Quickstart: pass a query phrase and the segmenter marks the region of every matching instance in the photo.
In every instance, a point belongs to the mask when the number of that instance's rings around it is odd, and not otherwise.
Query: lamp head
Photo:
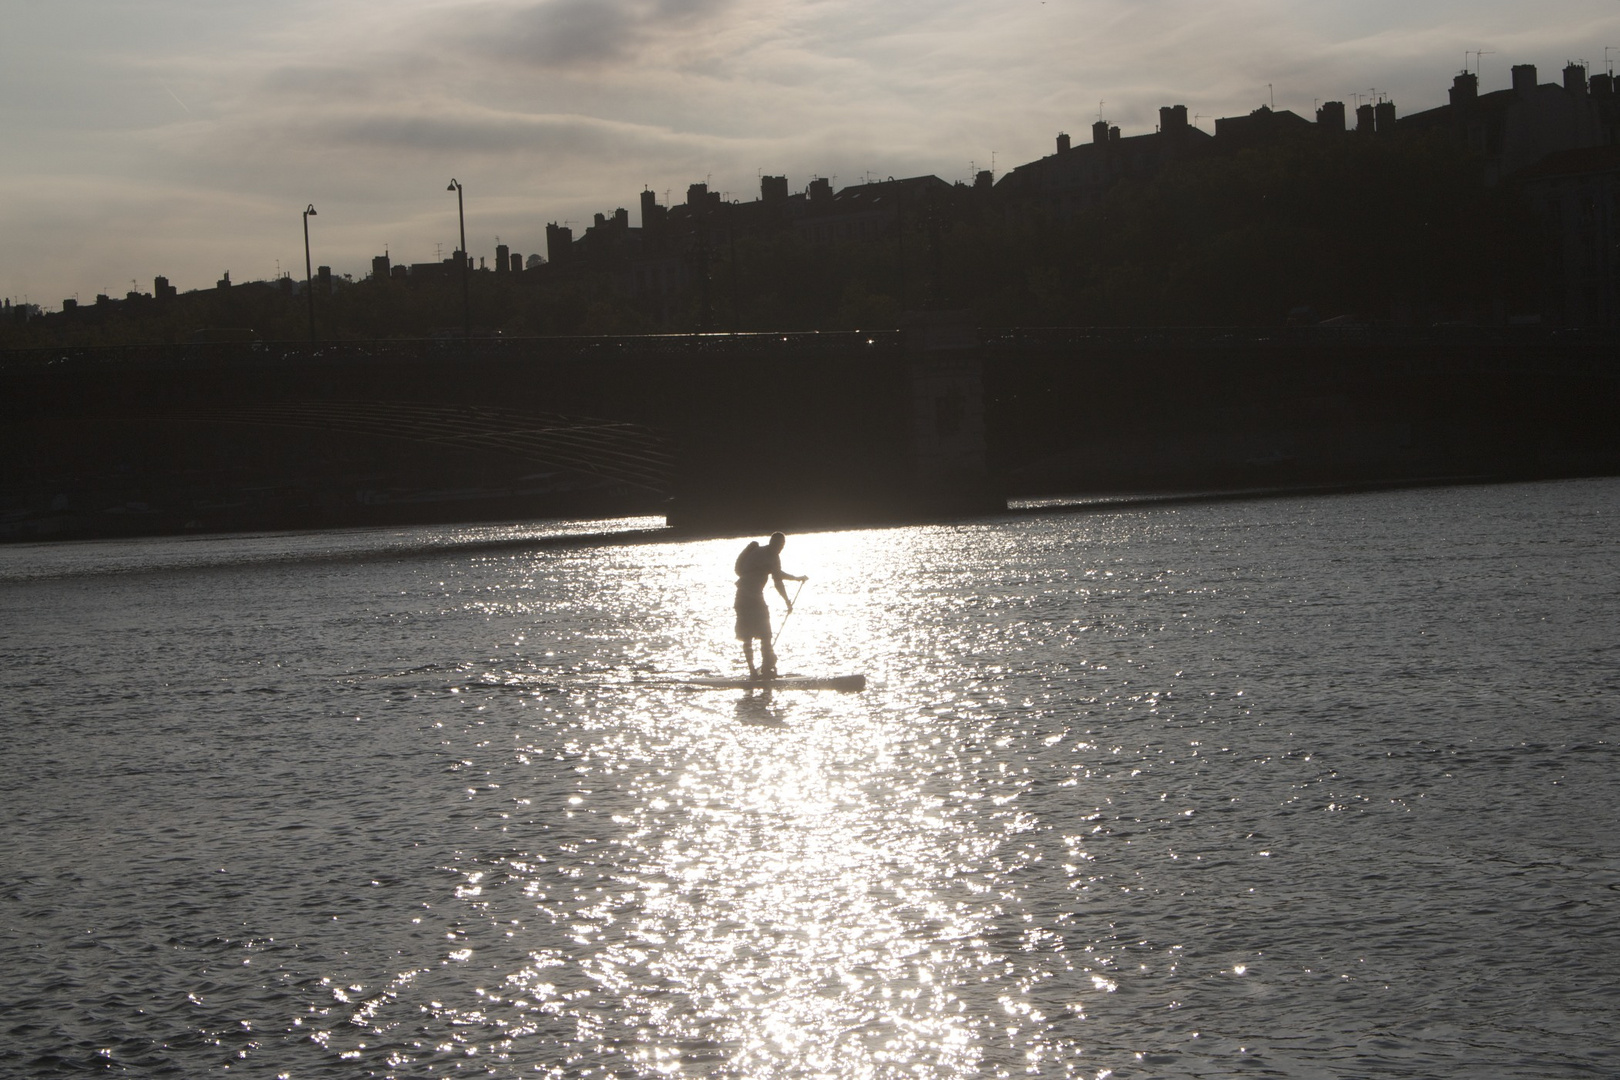
[[[449,191],[454,191],[459,189],[460,187],[459,183],[453,178],[446,190]]]
[[[309,204],[305,212],[304,212],[306,216],[316,216],[317,212],[313,205],[314,204]]]

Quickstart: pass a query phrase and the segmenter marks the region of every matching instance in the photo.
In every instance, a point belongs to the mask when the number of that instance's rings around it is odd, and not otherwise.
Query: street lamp
[[[460,226],[460,252],[462,264],[462,276],[464,308],[464,337],[470,340],[471,331],[469,287],[469,267],[470,261],[465,238],[465,223],[462,185],[453,178],[446,190],[456,192],[458,199],[458,215]]]
[[[317,215],[313,204],[309,204],[303,214],[303,224],[306,253],[306,290],[308,301],[310,339],[313,344],[316,340],[314,296],[313,286],[308,223],[308,217]]]

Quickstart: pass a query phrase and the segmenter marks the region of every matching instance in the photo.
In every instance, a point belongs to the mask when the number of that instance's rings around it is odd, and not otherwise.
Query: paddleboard
[[[833,690],[841,692],[859,692],[866,688],[866,676],[861,674],[827,677],[789,675],[766,679],[741,677],[695,677],[676,680],[683,685],[714,689],[824,690]]]

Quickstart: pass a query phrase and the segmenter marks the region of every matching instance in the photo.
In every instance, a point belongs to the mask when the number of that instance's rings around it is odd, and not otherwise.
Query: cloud
[[[547,0],[504,18],[503,33],[475,36],[469,44],[480,45],[490,54],[515,61],[562,67],[598,63],[625,58],[630,52],[633,5],[617,0]]]
[[[283,66],[271,70],[261,80],[262,91],[271,95],[308,98],[337,103],[351,103],[357,100],[367,100],[378,94],[384,81],[377,72],[365,66],[343,65],[332,63],[302,63]]]
[[[466,21],[478,27],[463,36],[464,47],[471,55],[491,58],[522,66],[579,70],[628,63],[659,42],[667,46],[670,36],[697,31],[726,14],[731,0],[532,0],[521,5],[485,4],[466,14]]]
[[[311,126],[311,134],[323,146],[344,147],[357,154],[372,149],[416,155],[436,155],[447,152],[492,156],[532,155],[542,157],[566,156],[573,162],[628,154],[666,156],[671,152],[701,148],[712,153],[726,140],[679,133],[665,129],[579,115],[536,115],[469,108],[428,113],[413,111],[339,113],[322,118]]]

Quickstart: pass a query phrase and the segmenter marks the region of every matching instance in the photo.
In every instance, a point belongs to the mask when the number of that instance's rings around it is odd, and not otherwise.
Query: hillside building
[[[1032,213],[1061,222],[1098,203],[1117,183],[1144,180],[1172,161],[1201,153],[1214,137],[1189,124],[1186,105],[1161,108],[1159,129],[1150,135],[1122,136],[1119,128],[1101,120],[1092,125],[1092,142],[1074,147],[1067,132],[1058,134],[1054,154],[1012,169],[994,187],[1009,216],[1024,217]]]
[[[1612,76],[1605,74],[1588,79],[1585,67],[1573,62],[1564,68],[1562,84],[1538,83],[1535,65],[1514,65],[1511,88],[1480,94],[1477,74],[1464,72],[1454,76],[1448,104],[1405,117],[1400,122],[1401,131],[1445,133],[1484,158],[1488,183],[1500,182],[1558,152],[1614,144],[1620,132],[1620,106]]]

